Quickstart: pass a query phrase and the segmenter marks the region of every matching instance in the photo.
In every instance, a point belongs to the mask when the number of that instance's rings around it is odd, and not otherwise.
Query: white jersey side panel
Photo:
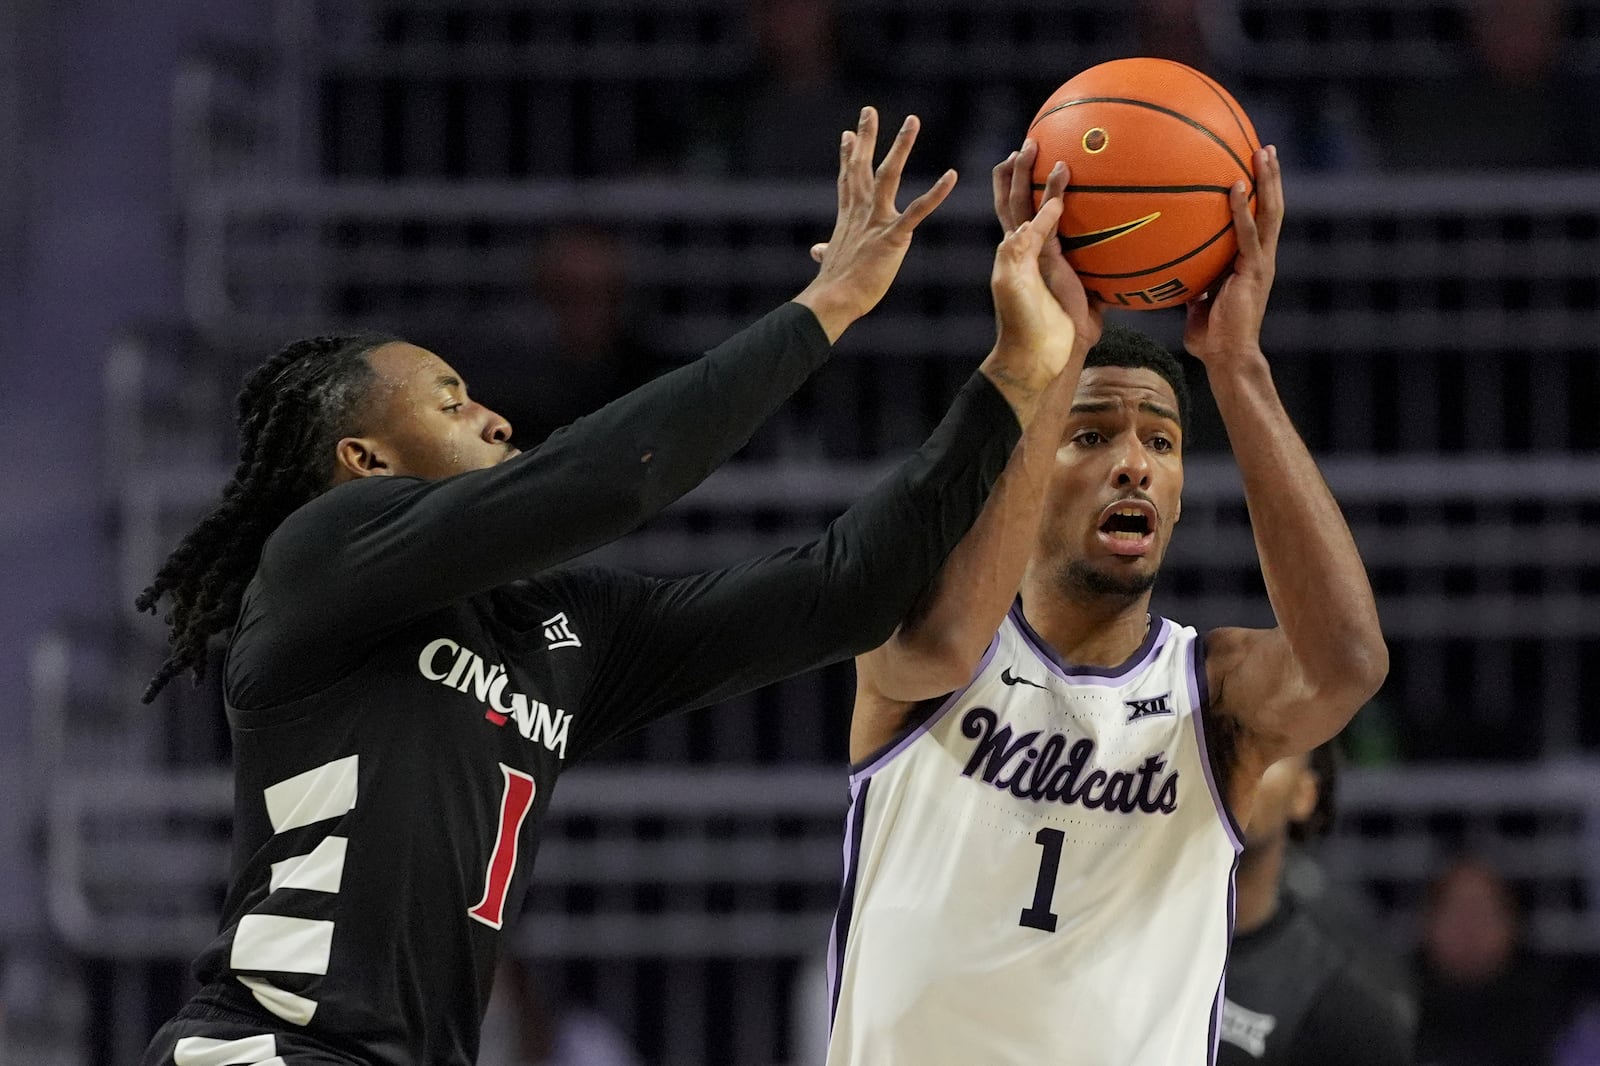
[[[1159,618],[1135,657],[1121,668],[1072,668],[1053,657],[1015,609],[1001,627],[971,685],[944,702],[927,722],[852,775],[844,891],[829,953],[834,1012],[829,1066],[1198,1066],[1214,1061],[1224,969],[1232,931],[1232,877],[1240,841],[1213,782],[1198,710],[1206,691],[1195,631]]]

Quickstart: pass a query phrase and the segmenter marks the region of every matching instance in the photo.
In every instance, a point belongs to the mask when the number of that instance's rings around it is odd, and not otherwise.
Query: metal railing
[[[179,81],[176,173],[225,180],[244,174],[438,176],[478,179],[634,172],[639,166],[703,167],[706,146],[677,151],[709,134],[689,119],[699,102],[743,93],[762,64],[747,5],[736,0],[397,0],[275,0],[274,34],[266,46],[269,77],[241,96],[236,55],[197,56]],[[842,76],[886,89],[888,98],[961,128],[957,142],[981,155],[996,136],[1008,144],[1048,90],[1094,62],[1150,51],[1126,2],[1082,0],[1065,8],[1024,0],[850,0],[839,5]],[[1467,76],[1473,69],[1467,0],[1202,0],[1198,30],[1213,73],[1269,112],[1310,82],[1359,110],[1361,89]],[[1560,24],[1566,69],[1582,78],[1600,55],[1600,1],[1567,3]]]
[[[660,323],[664,343],[688,352],[714,345],[750,316],[799,291],[815,270],[803,250],[832,226],[834,195],[829,184],[771,185],[639,181],[618,183],[247,185],[208,189],[191,202],[185,259],[185,304],[194,321],[217,334],[280,333],[341,321],[394,320],[404,315],[486,314],[527,303],[526,263],[540,236],[576,220],[600,221],[623,234],[641,313]],[[1562,353],[1591,350],[1600,322],[1600,195],[1587,175],[1503,177],[1297,178],[1293,183],[1267,340],[1275,353]],[[974,357],[987,349],[993,328],[985,286],[995,230],[985,193],[960,190],[926,225],[889,301],[851,334],[851,348],[888,357]],[[1137,316],[1138,325],[1172,333],[1172,316]]]
[[[1213,0],[1206,24],[1208,45],[1234,69],[1259,78],[1292,81],[1307,79],[1343,80],[1374,79],[1397,84],[1434,77],[1459,75],[1473,67],[1470,23],[1474,0]],[[1591,73],[1600,54],[1600,4],[1592,0],[1569,0],[1557,6],[1555,33],[1561,43],[1556,62],[1574,74]]]

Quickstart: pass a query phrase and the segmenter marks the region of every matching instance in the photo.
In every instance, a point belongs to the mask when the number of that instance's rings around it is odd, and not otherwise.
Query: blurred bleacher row
[[[713,344],[802,288],[814,269],[804,250],[831,226],[834,146],[813,116],[761,110],[762,38],[747,0],[275,0],[271,38],[201,44],[174,83],[174,214],[179,222],[185,306],[175,319],[133,324],[105,356],[105,483],[120,599],[113,617],[65,621],[34,650],[34,717],[51,923],[57,937],[98,966],[93,985],[42,998],[35,1030],[70,1031],[91,1011],[124,1062],[214,924],[227,857],[226,732],[213,682],[141,708],[136,696],[160,657],[162,627],[132,618],[131,599],[229,475],[232,399],[243,371],[288,339],[332,326],[386,327],[427,342],[513,407],[519,380],[535,380],[551,317],[535,251],[561,233],[614,248],[617,272],[598,283],[637,344],[623,378],[654,374]],[[1470,847],[1499,863],[1527,897],[1533,946],[1555,955],[1600,955],[1600,720],[1589,704],[1600,688],[1600,180],[1554,152],[1505,171],[1382,165],[1383,153],[1322,153],[1290,175],[1290,212],[1266,339],[1287,401],[1344,506],[1376,585],[1394,664],[1386,690],[1353,724],[1345,815],[1326,857],[1334,877],[1368,892],[1393,943],[1413,943],[1426,885],[1447,854]],[[586,990],[662,1063],[781,1062],[792,1024],[781,1007],[803,962],[822,948],[838,875],[850,672],[842,666],[652,728],[562,784],[517,945]],[[918,165],[962,167],[962,187],[925,227],[889,300],[845,338],[838,356],[746,454],[657,522],[595,557],[660,573],[719,566],[811,536],[922,437],[989,345],[988,264],[995,238],[984,169],[1011,148],[1047,91],[1086,64],[1141,51],[1153,30],[1122,0],[839,0],[835,33],[850,86],[892,114],[916,108],[929,127]],[[1328,119],[1358,147],[1379,135],[1394,92],[1470,79],[1473,47],[1467,0],[1215,0],[1198,4],[1195,44],[1250,108],[1289,129]],[[1155,601],[1160,612],[1200,626],[1269,623],[1245,506],[1215,411],[1201,407],[1189,440],[1184,520]],[[1600,0],[1563,8],[1556,82],[1581,86],[1600,58]],[[751,172],[741,164],[772,141],[740,139],[739,101],[805,164]],[[1176,314],[1126,318],[1178,347]]]

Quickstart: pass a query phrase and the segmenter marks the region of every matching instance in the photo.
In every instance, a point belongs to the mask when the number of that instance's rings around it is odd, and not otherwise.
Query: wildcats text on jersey
[[[571,717],[569,713],[521,693],[506,693],[510,678],[502,664],[488,664],[481,656],[448,638],[438,638],[425,645],[418,657],[418,668],[423,677],[464,693],[471,689],[475,698],[486,705],[485,718],[498,727],[514,720],[519,733],[526,739],[542,745],[564,760]]]
[[[971,778],[977,773],[985,783],[1023,799],[1063,803],[1130,814],[1135,812],[1171,814],[1177,809],[1179,773],[1173,772],[1154,784],[1166,765],[1165,753],[1150,754],[1134,773],[1094,769],[1085,774],[1096,753],[1095,741],[1087,737],[1079,738],[1068,751],[1066,735],[1054,732],[1041,744],[1035,744],[1042,732],[1034,729],[1013,739],[1011,725],[999,726],[999,715],[989,707],[977,706],[967,711],[960,724],[963,735],[978,741],[961,775]],[[1023,756],[1007,776],[1006,768],[1020,752]]]

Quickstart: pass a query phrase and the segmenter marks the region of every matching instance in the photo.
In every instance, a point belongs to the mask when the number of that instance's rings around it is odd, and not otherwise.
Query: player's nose
[[[1113,469],[1113,482],[1118,488],[1135,487],[1142,489],[1149,489],[1151,474],[1151,465],[1148,457],[1137,441],[1130,441],[1119,449]]]
[[[482,437],[487,443],[504,444],[509,442],[512,436],[513,428],[507,419],[490,409],[484,408],[486,418],[482,431]]]

